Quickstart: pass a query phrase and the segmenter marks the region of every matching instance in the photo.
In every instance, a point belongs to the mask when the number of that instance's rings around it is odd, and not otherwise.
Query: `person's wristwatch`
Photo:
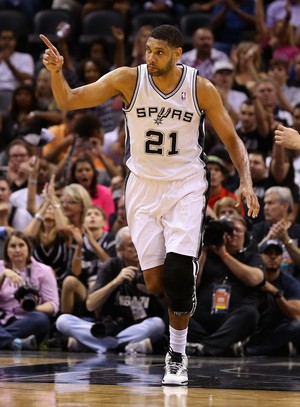
[[[284,295],[284,291],[279,289],[279,290],[276,291],[273,295],[273,296],[275,299],[280,298],[282,298]]]

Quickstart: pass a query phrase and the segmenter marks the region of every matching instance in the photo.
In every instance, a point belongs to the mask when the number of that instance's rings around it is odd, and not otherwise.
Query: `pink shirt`
[[[52,268],[48,266],[38,262],[33,258],[31,258],[31,271],[30,284],[38,288],[40,296],[39,299],[39,305],[48,302],[52,304],[54,311],[53,316],[59,311],[59,300],[57,282]],[[5,312],[5,316],[1,319],[1,323],[5,324],[11,317],[22,318],[26,313],[14,297],[14,293],[17,289],[6,277],[0,290],[0,310]],[[3,261],[0,259],[0,274],[4,271],[5,267]],[[26,270],[20,272],[20,276],[26,281]]]
[[[106,223],[105,230],[109,230],[108,221],[110,215],[115,212],[115,206],[111,191],[108,187],[99,184],[98,183],[96,187],[97,189],[97,195],[95,198],[91,197],[91,200],[93,205],[101,207],[104,211],[106,215]]]

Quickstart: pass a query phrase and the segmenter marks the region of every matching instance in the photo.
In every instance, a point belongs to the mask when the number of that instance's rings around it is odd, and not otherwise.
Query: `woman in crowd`
[[[93,205],[101,207],[104,211],[107,219],[115,212],[115,206],[111,190],[107,187],[98,183],[97,180],[98,176],[97,171],[92,160],[89,156],[79,156],[72,165],[70,183],[77,183],[84,187],[88,192],[91,198],[91,201]],[[108,228],[108,224],[106,221],[106,231]]]
[[[31,247],[28,238],[21,232],[14,232],[7,238],[4,249],[4,260],[0,262],[0,306],[1,310],[0,321],[0,348],[5,349],[18,350],[27,349],[31,350],[36,349],[38,344],[42,342],[48,335],[50,326],[50,322],[49,318],[57,313],[59,309],[59,303],[57,286],[53,271],[50,267],[38,262],[31,257]],[[27,293],[31,294],[29,300]]]

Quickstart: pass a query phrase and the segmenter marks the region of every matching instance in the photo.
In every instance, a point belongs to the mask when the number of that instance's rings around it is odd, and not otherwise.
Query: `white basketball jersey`
[[[200,110],[196,97],[196,87],[197,71],[193,68],[183,65],[179,65],[182,69],[182,76],[177,86],[172,92],[165,94],[156,87],[152,78],[148,73],[146,64],[138,66],[137,83],[132,100],[128,108],[123,109],[125,114],[126,146],[126,163],[129,169],[137,176],[163,180],[178,180],[203,171],[205,165],[202,159],[203,153],[204,131],[204,111]]]

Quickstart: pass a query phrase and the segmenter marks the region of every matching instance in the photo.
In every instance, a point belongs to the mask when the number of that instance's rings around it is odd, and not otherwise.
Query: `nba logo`
[[[186,92],[182,92],[181,95],[181,100],[184,101],[186,100]]]

